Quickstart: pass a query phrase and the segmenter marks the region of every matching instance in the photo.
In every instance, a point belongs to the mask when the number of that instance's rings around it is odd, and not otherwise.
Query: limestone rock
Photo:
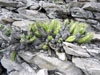
[[[87,51],[79,46],[75,45],[71,43],[65,42],[63,42],[63,47],[66,53],[71,55],[83,57],[90,57],[90,56]]]
[[[58,59],[54,57],[50,57],[45,54],[41,53],[38,54],[32,58],[29,62],[30,63],[34,63],[40,67],[41,68],[45,68],[49,70],[53,70],[57,69],[62,72],[66,75],[82,75],[82,74],[81,70],[74,66],[75,65],[70,62],[69,61],[65,62]],[[21,57],[25,60],[27,59],[23,58],[26,56]]]
[[[23,20],[21,21],[17,21],[13,22],[13,24],[12,25],[21,29],[22,30],[27,31],[28,27],[30,23],[31,22],[27,20]]]
[[[100,61],[94,58],[85,58],[73,57],[72,61],[75,65],[81,69],[82,69],[85,74],[86,75],[100,75]]]
[[[90,2],[86,3],[83,7],[83,9],[91,11],[95,11],[100,12],[100,3]]]
[[[83,9],[78,7],[75,7],[71,9],[71,13],[73,17],[78,18],[87,18],[85,19],[93,18],[93,16],[92,12],[88,11],[84,11]]]

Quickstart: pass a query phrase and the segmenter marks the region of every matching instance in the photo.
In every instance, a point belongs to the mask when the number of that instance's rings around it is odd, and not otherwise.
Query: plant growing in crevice
[[[30,24],[26,35],[24,34],[22,34],[20,42],[23,43],[27,43],[25,44],[32,43],[35,47],[35,45],[39,46],[39,45],[44,43],[44,45],[40,48],[45,50],[48,49],[54,49],[53,46],[58,47],[60,48],[57,50],[61,50],[60,49],[62,42],[66,41],[67,42],[76,42],[81,44],[82,43],[86,43],[90,42],[93,37],[93,34],[89,32],[86,31],[86,30],[88,26],[86,23],[81,23],[77,21],[72,21],[74,20],[69,21],[67,18],[64,22],[65,23],[63,23],[56,19],[53,20],[49,22],[48,21],[44,22],[36,21],[38,22],[31,22]],[[36,44],[37,41],[41,41],[40,42]],[[66,39],[63,38],[65,35]]]

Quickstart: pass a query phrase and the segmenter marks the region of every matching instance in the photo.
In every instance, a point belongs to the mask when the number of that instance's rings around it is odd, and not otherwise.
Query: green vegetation
[[[69,35],[68,35],[66,39],[64,39],[60,36],[56,42],[58,43],[62,43],[63,41],[70,42],[76,42],[81,44],[82,43],[86,43],[90,42],[93,37],[93,34],[89,32],[86,32],[86,30],[88,26],[86,23],[82,23],[77,21],[72,21],[74,20],[69,21],[67,18],[64,22],[65,23],[63,23],[56,19],[53,20],[49,22],[48,21],[44,22],[37,21],[36,23],[30,23],[27,34],[26,35],[22,34],[21,37],[20,43],[21,42],[27,41],[29,41],[25,43],[31,43],[32,43],[36,41],[36,39],[42,39],[44,38],[44,41],[41,42],[45,43],[47,43],[43,45],[43,49],[46,50],[49,46],[49,41],[50,43],[52,39],[55,40],[56,35],[59,34],[60,34],[61,26],[62,28],[63,24],[65,24],[65,28],[68,27],[70,27],[69,30],[66,30],[71,34]],[[42,31],[40,33],[40,29],[44,29],[43,30],[44,31],[46,35],[45,38],[41,33]],[[77,37],[77,34],[81,35]],[[48,42],[45,41],[48,40]],[[63,33],[62,34],[63,36]],[[82,37],[83,36],[85,37]]]
[[[12,51],[11,56],[11,61],[14,61],[16,56],[16,51]]]

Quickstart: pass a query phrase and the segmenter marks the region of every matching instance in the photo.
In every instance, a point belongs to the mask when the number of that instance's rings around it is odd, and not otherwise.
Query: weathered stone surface
[[[95,39],[100,40],[100,34],[97,34],[93,33],[94,35],[93,40],[97,40]]]
[[[66,53],[71,55],[83,57],[90,57],[90,56],[85,49],[84,49],[79,46],[75,45],[71,43],[65,42],[63,42],[63,47]]]
[[[84,46],[78,46],[70,43],[64,42],[63,45],[63,47],[66,53],[74,56],[85,57],[90,57],[98,55],[100,52],[99,48],[92,49],[94,48],[90,49],[89,49]]]
[[[5,56],[1,59],[1,63],[3,67],[7,69],[8,73],[9,72],[15,69],[16,70],[21,70],[22,68],[20,65],[15,62],[13,62],[8,58]]]
[[[47,69],[42,69],[38,71],[37,74],[38,75],[48,75],[48,73]]]
[[[96,59],[92,58],[83,58],[73,57],[72,62],[78,67],[84,71],[85,75],[100,75],[100,61]]]
[[[25,61],[30,62],[35,55],[35,54],[30,53],[32,52],[26,51],[28,52],[21,51],[17,54],[20,56],[23,58],[24,58]]]
[[[95,17],[95,19],[100,20],[100,13],[93,13]]]
[[[67,9],[65,5],[57,5],[53,3],[47,3],[42,1],[38,4],[42,7],[41,8],[45,9],[45,10],[48,15],[48,17],[53,18],[58,18],[63,19],[67,18],[67,13],[68,15],[67,10]]]
[[[98,21],[97,20],[89,19],[85,21],[88,22],[86,23],[97,25],[98,23]]]
[[[18,11],[20,15],[29,20],[42,20],[43,21],[48,20],[48,17],[43,13],[41,13],[35,10],[29,10],[25,8],[19,8]]]
[[[0,6],[4,6],[13,7],[18,7],[25,6],[25,4],[24,4],[20,1],[21,2],[14,1],[4,0],[0,0]]]
[[[11,59],[10,59],[6,56],[5,56],[1,59],[1,63],[6,70],[7,68],[8,74],[10,71],[10,74],[8,75],[36,75],[35,71],[27,64],[25,62],[21,64],[15,63],[17,62],[12,62]],[[14,69],[14,73],[13,71]]]
[[[78,18],[85,18],[86,19],[93,18],[93,16],[92,12],[88,11],[84,11],[83,9],[78,7],[75,7],[71,9],[71,13],[73,17]]]
[[[28,27],[30,23],[30,21],[26,20],[22,20],[24,21],[17,21],[13,22],[13,24],[12,25],[21,29],[22,30],[27,31]]]
[[[67,62],[62,61],[54,57],[50,57],[45,54],[41,53],[38,54],[32,58],[29,62],[29,63],[33,63],[37,64],[40,68],[45,68],[50,70],[54,70],[57,69],[65,73],[65,75],[82,75],[82,74],[81,70],[74,66],[71,62],[67,61]],[[24,56],[21,57],[25,60],[26,60],[24,57]],[[55,61],[56,61],[56,62],[55,63]]]
[[[84,2],[97,2],[97,0],[79,0],[77,1]]]
[[[100,3],[89,2],[87,3],[83,6],[83,9],[87,10],[100,12]]]

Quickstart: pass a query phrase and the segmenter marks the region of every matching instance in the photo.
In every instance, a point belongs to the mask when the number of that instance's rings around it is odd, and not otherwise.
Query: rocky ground
[[[0,0],[0,75],[100,75],[100,5],[99,0]],[[72,19],[76,21],[84,22],[89,24],[87,31],[92,32],[93,32],[94,36],[91,42],[90,42],[86,44],[81,44],[81,45],[74,43],[63,42],[63,48],[61,48],[65,51],[59,53],[53,54],[48,54],[48,52],[47,51],[39,50],[35,50],[39,48],[39,46],[35,47],[36,48],[33,47],[24,46],[19,43],[20,38],[20,34],[27,31],[27,29],[31,21],[35,21],[34,22],[38,20],[41,21],[49,21],[53,19],[57,19],[61,21],[63,21],[66,19]],[[14,51],[16,51],[16,57],[14,61],[11,60],[11,53]],[[12,31],[10,37],[8,33],[9,32],[11,32],[7,28],[11,28],[11,31]],[[1,25],[1,24],[5,27],[4,30]],[[5,32],[8,36],[4,35]]]

